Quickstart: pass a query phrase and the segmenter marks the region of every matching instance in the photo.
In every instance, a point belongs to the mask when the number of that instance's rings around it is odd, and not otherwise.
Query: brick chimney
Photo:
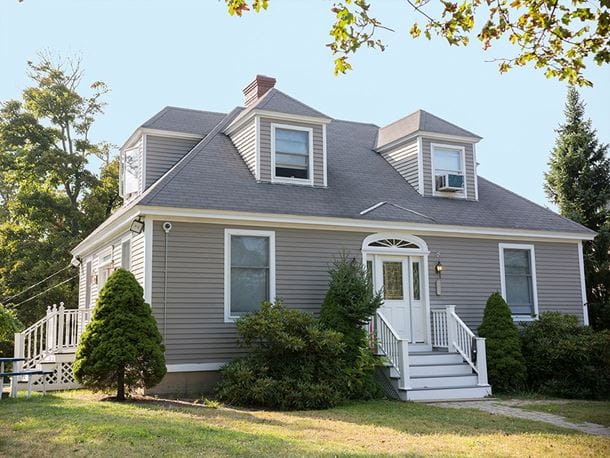
[[[254,81],[248,84],[243,90],[245,98],[245,102],[246,108],[254,104],[264,95],[271,89],[273,88],[277,79],[262,75],[257,75]]]

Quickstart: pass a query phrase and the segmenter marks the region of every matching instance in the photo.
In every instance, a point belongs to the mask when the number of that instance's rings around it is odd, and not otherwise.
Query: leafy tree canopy
[[[21,100],[9,100],[0,104],[0,304],[16,304],[43,291],[53,283],[45,283],[23,295],[15,296],[31,285],[66,266],[70,261],[70,250],[104,220],[121,202],[118,193],[118,164],[111,157],[112,145],[105,142],[93,142],[90,137],[91,128],[105,106],[103,99],[108,90],[105,84],[99,81],[90,84],[87,96],[81,92],[82,71],[79,60],[63,60],[42,52],[36,62],[27,62],[32,85],[23,90]],[[76,280],[74,279],[18,308],[19,318],[27,324],[39,319],[47,305],[63,301],[68,304],[76,304]],[[56,284],[76,276],[75,271],[67,270],[53,279]],[[102,165],[100,176],[92,171],[91,158],[98,158]]]
[[[515,56],[499,59],[499,70],[506,73],[510,68],[532,64],[536,68],[543,69],[547,77],[554,77],[580,85],[593,85],[583,74],[587,61],[591,60],[600,65],[610,63],[610,0],[465,0],[461,2],[446,0],[406,0],[405,6],[414,10],[423,23],[412,21],[410,33],[413,38],[423,36],[429,39],[434,35],[444,38],[451,45],[467,45],[474,33],[485,51],[495,42],[501,40],[509,42],[515,49]],[[335,19],[330,29],[331,42],[327,45],[336,57],[334,61],[335,74],[345,73],[352,68],[348,58],[362,47],[367,47],[384,50],[384,42],[375,35],[380,30],[393,30],[371,14],[373,0],[344,0],[332,2],[331,12]],[[240,16],[251,9],[257,12],[268,9],[269,0],[225,0],[229,14]]]

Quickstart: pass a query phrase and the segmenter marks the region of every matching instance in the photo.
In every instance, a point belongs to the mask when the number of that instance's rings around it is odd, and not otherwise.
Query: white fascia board
[[[477,143],[483,139],[479,137],[475,137],[461,136],[437,133],[418,130],[406,136],[402,137],[387,144],[375,148],[375,151],[381,153],[395,148],[417,137],[423,137],[434,140],[447,141],[455,141],[467,143]]]
[[[226,127],[223,133],[229,135],[239,129],[246,123],[252,120],[255,116],[272,118],[281,120],[317,124],[328,124],[333,120],[325,117],[317,117],[297,115],[264,110],[255,109],[252,110],[244,116],[236,119]]]
[[[547,241],[555,241],[576,242],[580,240],[592,240],[594,235],[567,232],[466,226],[384,221],[330,217],[302,216],[297,215],[226,211],[222,210],[190,209],[149,206],[139,206],[141,213],[156,219],[172,218],[172,220],[200,222],[204,221],[224,224],[237,223],[262,226],[291,227],[359,232],[384,230],[407,231],[428,235],[444,235],[456,237],[489,238],[505,238]]]
[[[197,139],[202,139],[204,135],[200,135],[175,131],[158,129],[144,128],[140,127],[133,132],[124,144],[119,148],[122,150],[131,146],[136,143],[139,138],[144,135],[152,135],[164,137],[178,138]]]
[[[116,219],[111,217],[104,222],[87,237],[74,248],[70,251],[73,256],[80,256],[85,255],[92,251],[99,246],[105,244],[108,240],[117,236],[122,232],[129,229],[132,221],[141,214],[140,209],[136,206],[135,206]]]

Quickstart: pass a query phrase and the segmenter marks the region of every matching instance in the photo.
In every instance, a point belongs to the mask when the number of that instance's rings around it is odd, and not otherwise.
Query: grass
[[[254,455],[297,456],[387,456],[391,455],[414,456],[610,456],[610,439],[585,435],[543,423],[502,417],[475,410],[449,409],[427,405],[392,401],[377,401],[354,403],[325,411],[281,412],[227,408],[222,406],[214,408],[174,401],[134,401],[121,404],[105,401],[87,392],[78,391],[0,401],[0,456],[175,456],[250,456]]]
[[[594,423],[610,427],[610,401],[587,401],[575,400],[573,401],[567,401],[529,404],[519,406],[519,408],[527,410],[544,412],[559,415],[564,417],[568,420],[573,422],[580,423],[587,422]]]

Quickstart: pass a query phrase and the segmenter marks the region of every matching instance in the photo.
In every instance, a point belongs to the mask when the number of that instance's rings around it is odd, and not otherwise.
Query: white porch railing
[[[449,305],[444,309],[440,309],[432,310],[431,322],[432,326],[432,346],[438,348],[446,348],[450,352],[455,352],[459,353],[478,375],[478,385],[485,386],[488,384],[487,374],[486,355],[485,338],[477,337],[459,317],[455,311],[455,305]]]
[[[43,361],[46,356],[59,353],[74,353],[78,344],[81,335],[90,317],[91,309],[66,309],[61,302],[59,308],[55,304],[47,309],[46,316],[22,332],[15,334],[15,346],[14,355],[18,358],[26,358],[21,367],[25,369],[35,368],[37,364]]]
[[[408,341],[399,337],[399,335],[380,311],[377,311],[373,321],[377,348],[388,360],[388,361],[399,374],[400,378],[399,384],[399,388],[406,390],[410,388],[409,374],[408,345]]]

